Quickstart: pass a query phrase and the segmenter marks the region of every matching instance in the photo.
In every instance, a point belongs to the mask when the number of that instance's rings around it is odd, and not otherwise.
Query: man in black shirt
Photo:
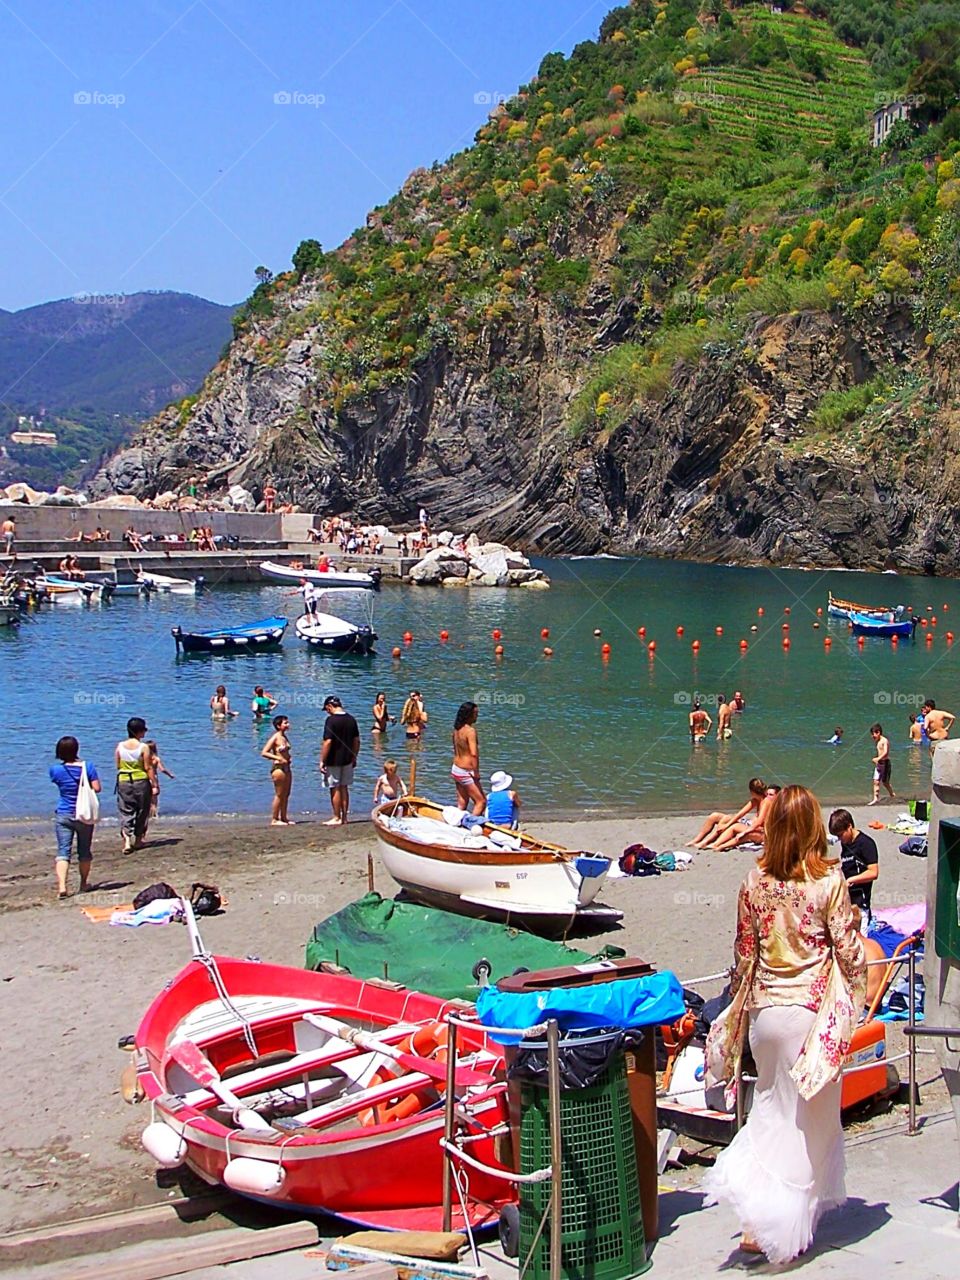
[[[872,886],[879,874],[877,845],[870,836],[858,830],[849,811],[837,808],[829,817],[829,831],[840,840],[842,872],[847,883],[853,905],[860,907],[863,930],[872,917],[871,908]]]
[[[352,783],[360,746],[359,728],[356,719],[344,710],[339,697],[329,696],[324,703],[324,709],[327,713],[320,756],[320,765],[326,787],[330,789],[333,815],[324,825],[339,825],[348,822],[349,800],[349,787]]]

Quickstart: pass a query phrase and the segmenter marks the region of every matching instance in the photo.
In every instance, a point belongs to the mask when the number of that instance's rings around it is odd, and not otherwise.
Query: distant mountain
[[[196,391],[230,337],[233,308],[177,291],[125,295],[81,295],[12,312],[0,311],[0,398],[5,410],[0,425],[7,456],[0,460],[0,481],[23,480],[46,488],[61,482],[76,483],[89,465],[122,442],[134,427],[169,403]],[[56,431],[63,444],[55,450],[9,443],[10,414],[32,416],[43,429]]]

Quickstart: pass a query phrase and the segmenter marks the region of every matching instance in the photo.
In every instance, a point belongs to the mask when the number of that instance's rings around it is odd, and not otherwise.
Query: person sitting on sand
[[[699,700],[696,700],[689,716],[689,727],[691,738],[694,743],[703,743],[712,725],[712,720],[708,713],[703,709]]]
[[[717,811],[710,814],[704,822],[696,838],[691,843],[692,847],[699,849],[708,848],[735,823],[741,823],[751,815],[756,816],[766,792],[766,784],[758,777],[754,777],[748,782],[749,799],[735,814],[727,814]]]
[[[486,817],[489,822],[505,827],[516,828],[519,821],[520,799],[518,793],[513,789],[513,777],[504,771],[496,771],[490,777],[490,788],[487,798]]]
[[[407,795],[408,791],[407,786],[399,775],[397,761],[391,758],[386,760],[384,764],[384,772],[378,778],[375,785],[373,799],[374,805],[399,799]]]
[[[758,811],[752,820],[732,824],[710,848],[715,851],[727,851],[741,845],[750,844],[762,844],[764,840],[766,819],[772,805],[781,788],[777,785],[769,785],[767,789]]]

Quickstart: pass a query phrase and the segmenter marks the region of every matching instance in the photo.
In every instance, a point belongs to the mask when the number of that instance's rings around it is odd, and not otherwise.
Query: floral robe
[[[862,938],[855,928],[849,892],[838,866],[817,880],[777,881],[756,867],[750,871],[739,890],[734,972],[731,981],[732,1003],[713,1024],[707,1044],[707,1079],[710,1084],[724,1083],[728,1105],[732,1105],[750,1010],[776,1005],[798,1005],[816,1012],[817,1018],[791,1074],[802,1098],[808,1099],[840,1075],[842,1063],[865,1002],[867,972]]]

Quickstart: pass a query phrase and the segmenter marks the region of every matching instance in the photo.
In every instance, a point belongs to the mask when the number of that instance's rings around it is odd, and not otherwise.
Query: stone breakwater
[[[499,542],[482,542],[473,534],[464,539],[447,531],[438,535],[438,546],[427,553],[409,572],[409,581],[419,585],[437,585],[447,587],[520,587],[537,590],[549,588],[549,578],[540,570],[532,567],[526,556]]]

